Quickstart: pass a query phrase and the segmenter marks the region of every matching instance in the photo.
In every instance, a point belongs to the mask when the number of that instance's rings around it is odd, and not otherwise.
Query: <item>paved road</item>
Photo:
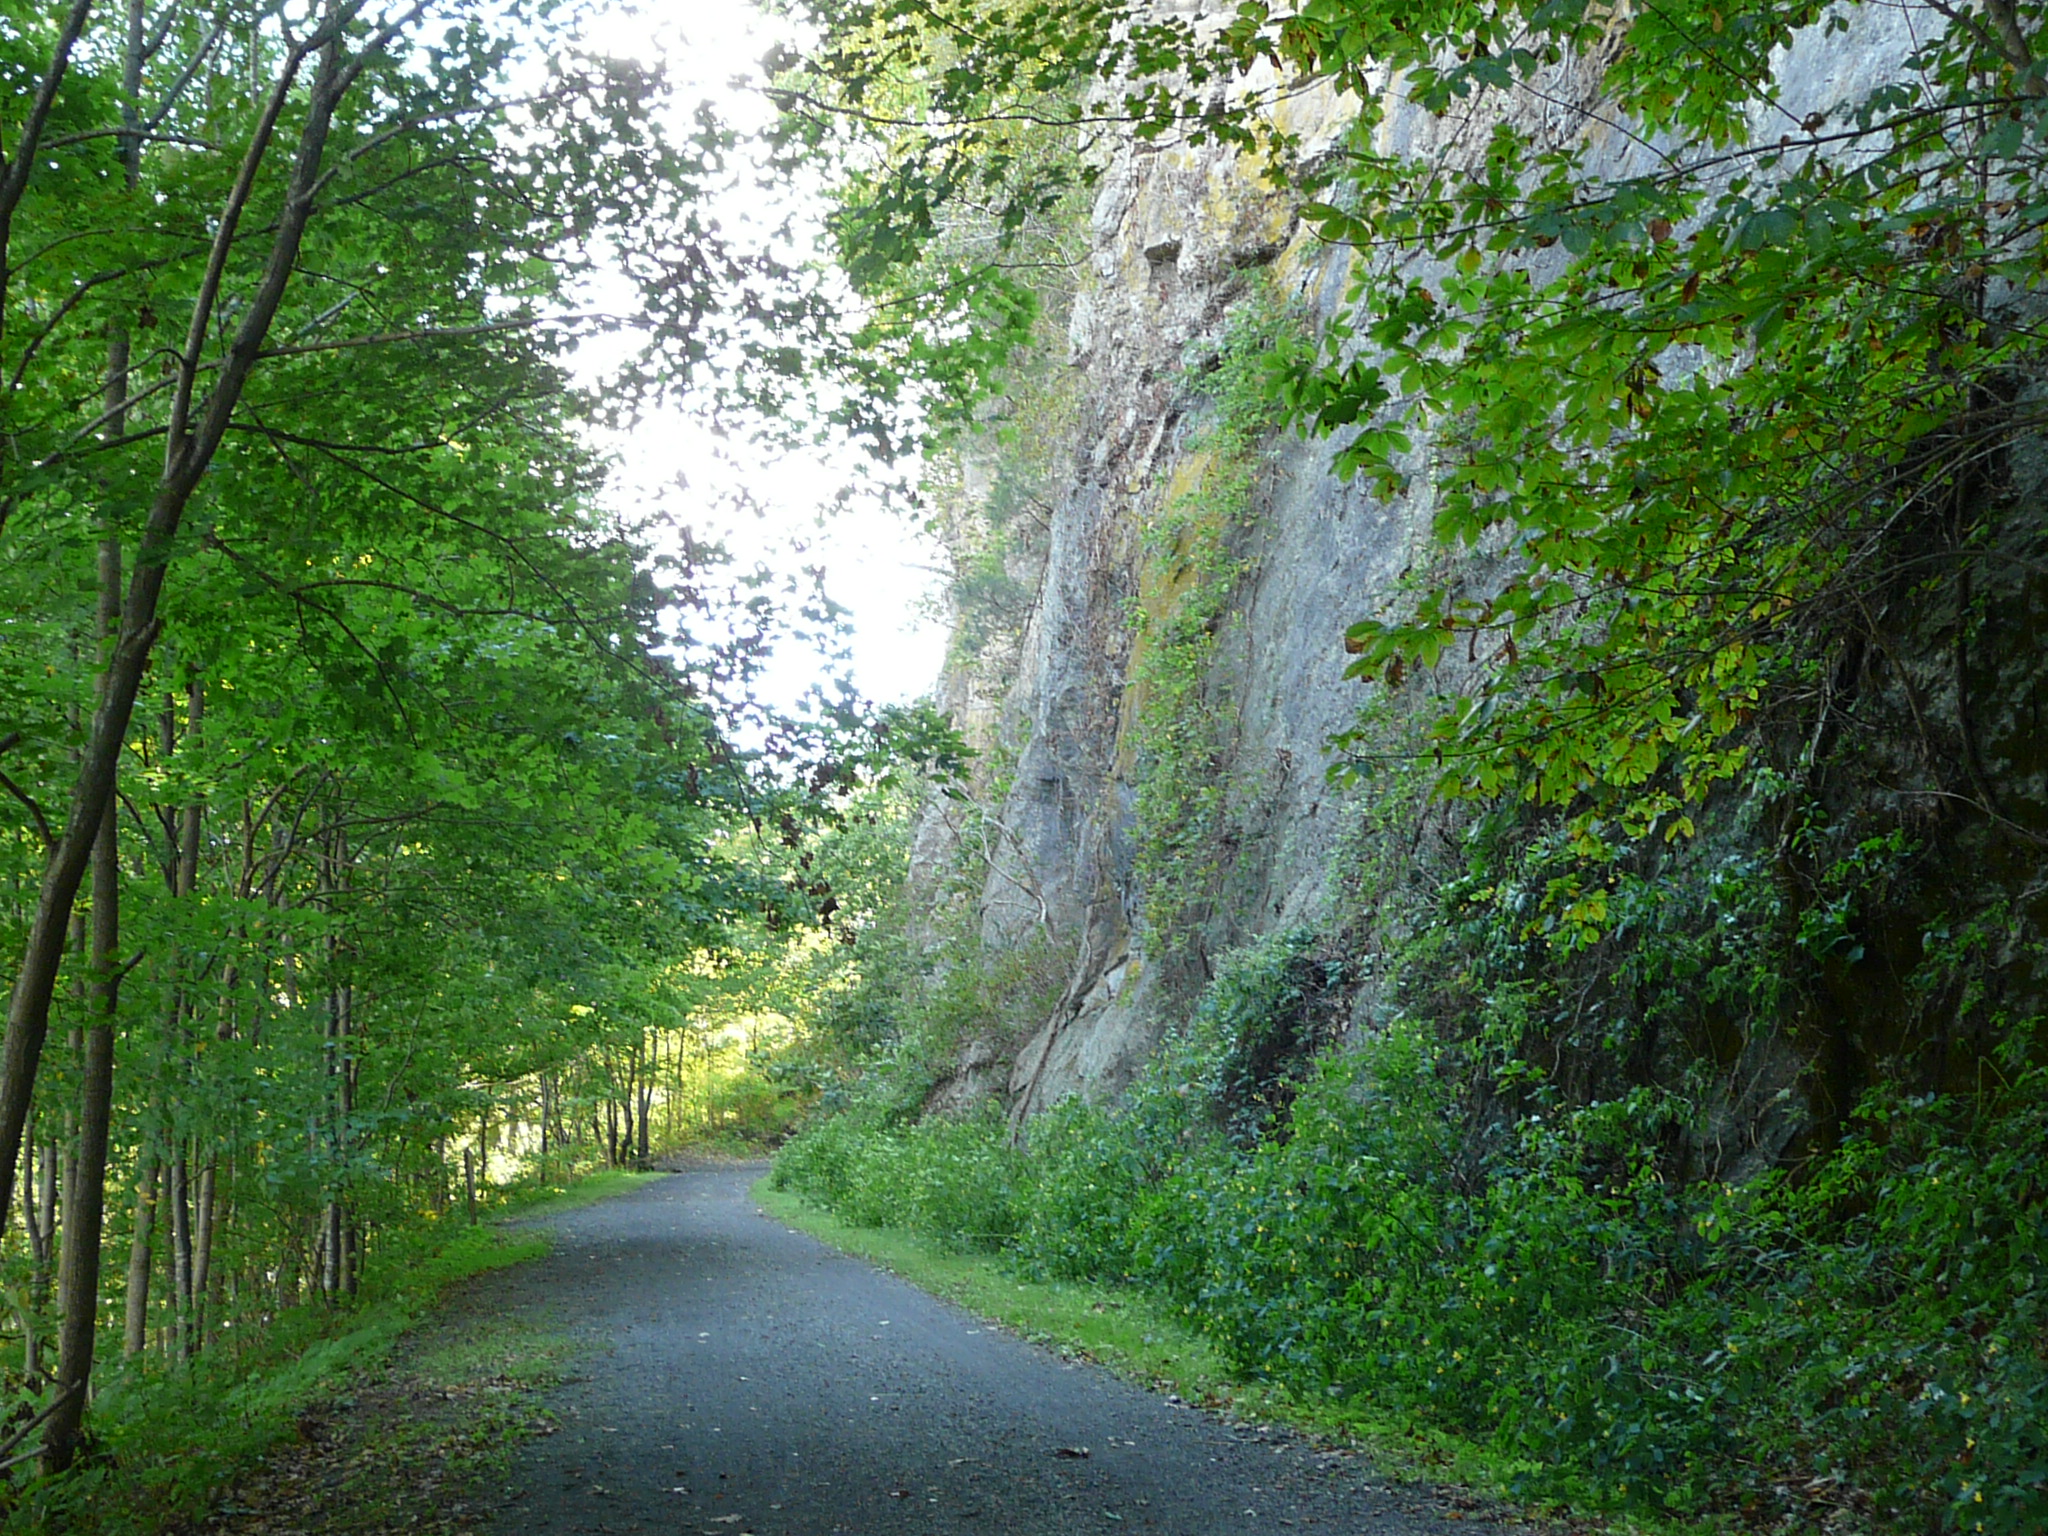
[[[952,1536],[1050,1536],[1084,1531],[1190,1536],[1291,1529],[1354,1536],[1431,1536],[1497,1530],[1423,1490],[1382,1486],[1352,1457],[1320,1453],[1292,1436],[1229,1424],[1033,1346],[761,1215],[747,1193],[761,1167],[689,1171],[556,1219],[561,1239],[547,1261],[499,1278],[489,1305],[540,1309],[599,1346],[553,1400],[562,1429],[525,1447],[515,1470],[515,1495],[496,1525],[507,1536],[650,1532],[711,1536]]]

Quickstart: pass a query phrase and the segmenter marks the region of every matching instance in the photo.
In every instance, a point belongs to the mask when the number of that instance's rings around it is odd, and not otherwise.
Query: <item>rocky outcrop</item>
[[[1074,956],[1072,977],[1053,1015],[1016,1053],[1005,1087],[1014,1112],[1024,1116],[1070,1093],[1112,1094],[1129,1081],[1221,949],[1282,927],[1325,922],[1346,858],[1356,856],[1364,804],[1326,781],[1326,742],[1355,719],[1362,696],[1345,677],[1344,628],[1383,602],[1428,547],[1429,480],[1394,501],[1329,474],[1330,444],[1280,437],[1253,481],[1250,512],[1233,548],[1241,572],[1216,635],[1203,702],[1215,714],[1219,776],[1231,786],[1220,891],[1205,907],[1192,942],[1155,955],[1142,940],[1148,893],[1138,880],[1133,818],[1142,751],[1135,712],[1133,610],[1144,582],[1144,530],[1179,486],[1201,475],[1202,365],[1218,349],[1231,313],[1262,282],[1301,305],[1311,321],[1341,306],[1352,252],[1320,244],[1300,227],[1293,205],[1236,149],[1125,142],[1104,167],[1088,230],[1089,272],[1072,308],[1067,365],[1077,374],[1076,411],[1043,533],[1028,562],[1036,596],[1021,632],[998,660],[953,669],[947,686],[983,743],[1013,767],[991,785],[979,909],[985,943],[1001,947],[1039,930],[1057,934]],[[1901,11],[1876,5],[1842,8],[1847,30],[1810,29],[1779,55],[1780,100],[1795,118],[1864,94],[1896,67],[1909,42]],[[1564,64],[1515,106],[1517,125],[1546,142],[1585,141],[1594,175],[1635,173],[1653,150],[1614,129],[1598,110],[1599,58]],[[1491,125],[1396,103],[1384,122],[1384,146],[1454,159],[1476,153]],[[1716,1112],[1728,1136],[1749,1135],[1766,1112],[1744,1094],[1781,1106],[1798,1063],[1780,1052]],[[1342,100],[1316,93],[1289,98],[1287,110],[1309,156],[1343,132],[1352,115]],[[952,846],[936,812],[920,842],[928,860]],[[981,1043],[970,1076],[983,1089],[997,1081]]]

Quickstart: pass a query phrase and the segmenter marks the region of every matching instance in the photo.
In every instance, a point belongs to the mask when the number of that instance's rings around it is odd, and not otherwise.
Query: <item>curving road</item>
[[[1321,1452],[1291,1435],[1232,1425],[1033,1346],[761,1215],[747,1193],[761,1166],[688,1171],[554,1220],[560,1238],[550,1258],[494,1280],[487,1305],[548,1311],[555,1323],[599,1346],[551,1401],[562,1428],[522,1449],[496,1529],[510,1536],[651,1532],[709,1536],[883,1536],[894,1533],[1042,1536],[1083,1531],[1189,1536],[1290,1529],[1355,1536],[1429,1536],[1504,1529],[1469,1516],[1467,1499],[1377,1483],[1352,1457]]]

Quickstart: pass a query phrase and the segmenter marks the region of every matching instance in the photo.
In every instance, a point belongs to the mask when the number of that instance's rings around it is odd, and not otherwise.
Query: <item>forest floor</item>
[[[760,1164],[694,1168],[582,1209],[549,1217],[556,1243],[548,1258],[482,1278],[453,1307],[440,1341],[408,1351],[348,1405],[309,1427],[299,1452],[280,1458],[209,1528],[224,1535],[490,1529],[511,1536],[620,1536],[630,1532],[781,1536],[902,1532],[1022,1535],[1121,1530],[1183,1536],[1285,1529],[1412,1536],[1510,1529],[1458,1491],[1384,1482],[1358,1458],[1268,1427],[1230,1422],[1034,1345],[765,1217],[751,1194]],[[410,1427],[397,1435],[362,1428],[380,1421]]]
[[[172,1528],[183,1536],[369,1536],[401,1531],[443,1536],[477,1530],[502,1497],[514,1446],[557,1431],[544,1399],[579,1351],[567,1335],[547,1329],[542,1308],[511,1315],[496,1311],[486,1288],[477,1285],[407,1336],[390,1357],[360,1367],[336,1390],[319,1395],[297,1412],[294,1437],[268,1451],[208,1516]]]

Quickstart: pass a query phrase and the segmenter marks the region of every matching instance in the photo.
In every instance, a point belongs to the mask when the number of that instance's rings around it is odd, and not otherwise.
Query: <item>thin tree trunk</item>
[[[148,1307],[152,1266],[152,1235],[156,1214],[159,1161],[152,1148],[145,1146],[138,1159],[134,1227],[129,1253],[124,1321],[124,1353],[131,1358],[142,1353],[147,1344]]]
[[[300,1287],[301,1277],[305,1271],[304,1241],[297,1224],[287,1224],[276,1273],[275,1289],[271,1299],[275,1309],[280,1312],[296,1304]]]
[[[674,1085],[668,1108],[669,1138],[671,1146],[679,1145],[683,1138],[682,1134],[686,1080],[687,1034],[678,1034],[673,1064]]]
[[[626,1078],[621,1102],[622,1120],[622,1163],[633,1159],[635,1143],[635,1110],[637,1099],[639,1060],[639,1048],[637,1043],[627,1059]]]
[[[72,1463],[83,1421],[94,1360],[102,1249],[105,1179],[114,1066],[114,1030],[111,1021],[117,1007],[119,977],[110,945],[104,963],[95,955],[97,1013],[101,1020],[86,1031],[77,1173],[60,1262],[59,1289],[60,1309],[58,1383],[62,1398],[45,1431],[43,1464],[46,1473],[62,1472]],[[117,919],[111,915],[103,922],[96,916],[101,899],[95,891],[95,951],[100,949],[101,929],[112,930]],[[115,840],[111,805],[107,814],[107,841]],[[115,863],[110,851],[106,865]]]
[[[23,1370],[28,1383],[33,1384],[38,1381],[40,1373],[40,1338],[35,1313],[31,1308],[17,1306],[17,1315],[23,1330]]]
[[[34,1186],[35,1133],[35,1114],[32,1106],[25,1130],[24,1143],[20,1153],[24,1165],[20,1173],[24,1228],[31,1245],[32,1257],[37,1245],[39,1227]]]
[[[47,1296],[50,1281],[54,1219],[54,1186],[45,1192],[38,1180],[38,1148],[35,1136],[35,1119],[33,1111],[22,1151],[24,1163],[22,1186],[23,1219],[31,1256],[30,1294],[40,1301]],[[43,1169],[54,1168],[54,1149],[47,1149],[39,1165]]]
[[[343,1215],[340,1203],[331,1199],[324,1210],[322,1230],[320,1236],[321,1290],[330,1299],[340,1293],[341,1285]]]
[[[93,928],[94,1022],[86,1031],[77,1151],[60,1264],[59,1400],[44,1433],[43,1468],[48,1474],[69,1468],[77,1447],[94,1360],[103,1228],[103,1210],[114,1063],[114,1018],[118,1005],[118,872],[114,810],[110,802],[94,864]]]
[[[209,1174],[214,1184],[209,1237],[209,1287],[206,1305],[209,1327],[217,1331],[233,1313],[230,1302],[242,1292],[243,1269],[228,1269],[221,1257],[225,1235],[233,1230],[237,1209],[234,1199],[236,1163],[233,1156],[223,1159],[215,1157],[209,1167]]]
[[[348,1044],[352,1031],[352,987],[336,984],[330,988],[328,1034],[333,1146],[338,1164],[346,1161],[354,1079]],[[328,1258],[322,1282],[328,1295],[353,1294],[355,1288],[350,1240],[354,1229],[341,1191],[338,1185],[327,1211]],[[344,863],[330,843],[330,887],[338,891]],[[330,963],[336,963],[339,947],[330,950]]]
[[[25,192],[39,153],[41,135],[53,111],[75,47],[81,37],[93,0],[74,0],[63,21],[32,107],[17,136],[12,160],[6,162],[0,176],[0,324],[4,324],[7,301],[7,277],[16,269],[9,248],[13,216]]]
[[[170,1169],[172,1294],[175,1355],[181,1362],[189,1360],[193,1352],[192,1327],[192,1270],[193,1260],[190,1167],[186,1145],[181,1137],[173,1156]]]
[[[114,1030],[120,982],[119,939],[120,874],[115,806],[109,797],[92,857],[91,969],[91,1021],[86,1029],[73,1180],[67,1193],[66,1230],[60,1263],[59,1398],[45,1431],[42,1463],[46,1474],[61,1473],[71,1465],[82,1426],[94,1357],[114,1062]],[[110,638],[118,625],[121,563],[120,543],[110,538],[100,545],[100,632]],[[131,32],[140,28],[139,2],[131,11]],[[116,356],[125,377],[125,348]]]
[[[205,1346],[208,1321],[206,1306],[208,1288],[212,1275],[212,1257],[216,1224],[216,1160],[210,1156],[200,1171],[195,1201],[192,1297],[192,1347],[196,1353]]]
[[[43,1146],[39,1170],[42,1216],[42,1230],[46,1250],[54,1243],[56,1231],[59,1225],[61,1208],[59,1171],[60,1163],[60,1148],[55,1140],[46,1140]]]
[[[637,1150],[639,1163],[644,1166],[650,1158],[650,1134],[649,1127],[652,1099],[659,1066],[659,1036],[655,1035],[650,1045],[643,1036],[643,1047],[646,1052],[644,1068],[639,1073],[638,1137]]]
[[[20,1146],[42,1056],[72,909],[108,807],[138,693],[159,629],[158,607],[187,506],[216,455],[291,279],[315,200],[335,108],[373,53],[381,53],[402,23],[382,28],[353,60],[343,64],[340,31],[361,7],[343,3],[288,52],[253,132],[233,187],[214,221],[214,241],[181,354],[165,437],[165,464],[154,488],[99,701],[73,786],[65,827],[46,865],[0,1039],[0,1227],[11,1211]],[[285,107],[297,97],[304,100],[299,139],[261,273],[234,320],[232,339],[211,375],[212,392],[195,402],[207,342],[223,325],[219,307],[222,280]],[[0,190],[0,242],[27,174],[24,140]],[[38,132],[57,85],[49,83],[31,122]],[[317,53],[320,61],[310,89],[299,81],[305,62]],[[71,19],[82,25],[88,0],[76,0]]]
[[[334,1281],[332,1256],[338,1252],[338,1241],[334,1233],[334,1214],[337,1208],[330,1200],[316,1217],[312,1245],[311,1283],[324,1300],[332,1296],[331,1287]]]
[[[214,1188],[214,1160],[210,1153],[201,1153],[195,1135],[192,1152],[204,1157],[195,1186],[184,1188],[178,1212],[185,1224],[179,1236],[183,1281],[179,1288],[183,1322],[181,1357],[189,1359],[203,1349],[205,1334],[203,1306],[211,1254]],[[178,898],[189,901],[196,892],[204,802],[194,798],[180,809],[175,869]],[[205,696],[203,682],[194,678],[187,687],[184,751],[197,748],[203,727]],[[189,1162],[180,1177],[190,1180]]]
[[[479,1183],[487,1187],[490,1181],[489,1164],[489,1138],[491,1103],[487,1098],[480,1113],[476,1150],[476,1175]]]

